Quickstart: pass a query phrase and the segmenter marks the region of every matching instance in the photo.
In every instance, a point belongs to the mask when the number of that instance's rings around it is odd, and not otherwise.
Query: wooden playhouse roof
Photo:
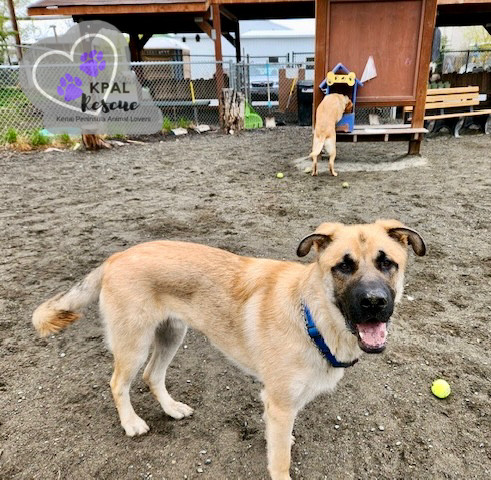
[[[220,5],[222,9],[222,32],[233,32],[237,20],[305,18],[314,18],[314,1],[310,0],[132,0],[40,0],[28,6],[28,14],[33,16],[56,15],[71,15],[75,21],[90,20],[104,20],[112,24],[122,31],[128,33],[134,32],[151,34],[166,33],[201,33],[202,31],[196,22],[197,15],[204,17],[209,10],[211,5]]]
[[[314,1],[310,0],[140,0],[40,0],[28,6],[28,15],[70,15],[74,16],[99,15],[159,13],[187,13],[206,12],[211,4],[217,4],[225,6],[233,15],[242,20],[253,19],[294,18],[314,18]]]

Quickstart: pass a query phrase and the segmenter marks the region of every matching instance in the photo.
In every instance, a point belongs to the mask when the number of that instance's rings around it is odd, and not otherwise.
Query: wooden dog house
[[[431,48],[438,0],[316,0],[316,22],[315,85],[320,85],[326,77],[327,73],[340,63],[347,65],[360,77],[369,57],[373,57],[378,75],[364,84],[357,97],[357,106],[412,106],[414,110],[411,126],[407,127],[391,125],[361,130],[354,129],[351,133],[339,134],[338,141],[410,140],[409,153],[414,154],[419,153],[420,144],[424,133],[423,121]],[[314,91],[314,108],[318,106],[323,97],[322,91],[317,87]]]
[[[337,123],[336,130],[342,132],[351,133],[354,129],[356,103],[358,86],[363,87],[363,84],[356,78],[356,74],[339,62],[333,69],[334,70],[328,72],[326,78],[319,86],[320,90],[326,95],[332,93],[336,93],[348,96],[352,102],[352,110],[348,113],[344,113],[340,121]]]

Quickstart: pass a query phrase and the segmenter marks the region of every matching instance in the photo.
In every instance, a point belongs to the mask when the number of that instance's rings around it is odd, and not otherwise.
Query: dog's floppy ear
[[[407,244],[411,245],[416,255],[423,256],[426,254],[426,245],[424,240],[420,234],[416,231],[403,225],[402,223],[394,220],[387,221],[382,221],[376,222],[381,224],[385,227],[389,236],[399,242],[406,246]]]
[[[332,239],[329,235],[313,233],[303,238],[300,242],[297,248],[297,256],[302,257],[306,256],[310,251],[314,243],[318,252],[324,249]]]
[[[300,242],[297,249],[297,254],[299,257],[303,257],[307,255],[310,251],[313,245],[318,253],[319,253],[326,248],[331,241],[334,233],[339,224],[324,223],[317,228],[315,232],[303,238]]]
[[[351,113],[353,109],[353,104],[351,100],[348,96],[345,95],[345,113]]]

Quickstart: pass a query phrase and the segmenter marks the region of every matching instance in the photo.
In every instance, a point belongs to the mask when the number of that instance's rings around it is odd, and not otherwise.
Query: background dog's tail
[[[101,265],[86,276],[83,280],[79,282],[66,292],[60,293],[43,303],[34,311],[32,319],[33,325],[41,336],[46,336],[52,333],[56,333],[62,330],[72,323],[82,317],[84,307],[97,300],[100,292],[104,265]]]

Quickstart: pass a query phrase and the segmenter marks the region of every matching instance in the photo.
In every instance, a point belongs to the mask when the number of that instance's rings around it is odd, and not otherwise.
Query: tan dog
[[[327,94],[324,98],[316,110],[316,120],[312,151],[310,155],[313,161],[312,166],[312,176],[318,175],[318,160],[323,147],[329,157],[329,165],[330,173],[334,176],[338,176],[334,169],[334,163],[336,155],[336,125],[341,119],[344,113],[352,110],[352,102],[346,95],[336,94]]]
[[[297,254],[305,257],[314,246],[317,260],[309,264],[243,257],[218,249],[190,243],[163,241],[144,243],[115,254],[68,291],[57,295],[37,308],[33,315],[33,324],[42,336],[58,332],[79,318],[84,307],[98,299],[106,327],[107,339],[114,356],[114,372],[110,384],[122,425],[127,435],[132,436],[146,433],[150,428],[135,412],[130,401],[130,385],[153,347],[153,352],[142,376],[166,413],[177,420],[194,412],[190,407],[173,399],[165,387],[166,371],[184,337],[188,326],[203,332],[217,347],[245,370],[264,382],[262,397],[264,403],[269,473],[274,480],[289,479],[291,436],[295,418],[300,409],[320,393],[333,390],[344,373],[344,367],[352,365],[364,351],[373,353],[384,350],[387,334],[387,325],[395,304],[402,296],[408,242],[418,256],[425,255],[425,245],[419,234],[393,219],[370,224],[347,226],[335,223],[325,223],[299,243]],[[308,333],[305,322],[309,313],[322,337],[327,344],[333,356],[329,362]],[[335,362],[348,362],[334,367]]]

